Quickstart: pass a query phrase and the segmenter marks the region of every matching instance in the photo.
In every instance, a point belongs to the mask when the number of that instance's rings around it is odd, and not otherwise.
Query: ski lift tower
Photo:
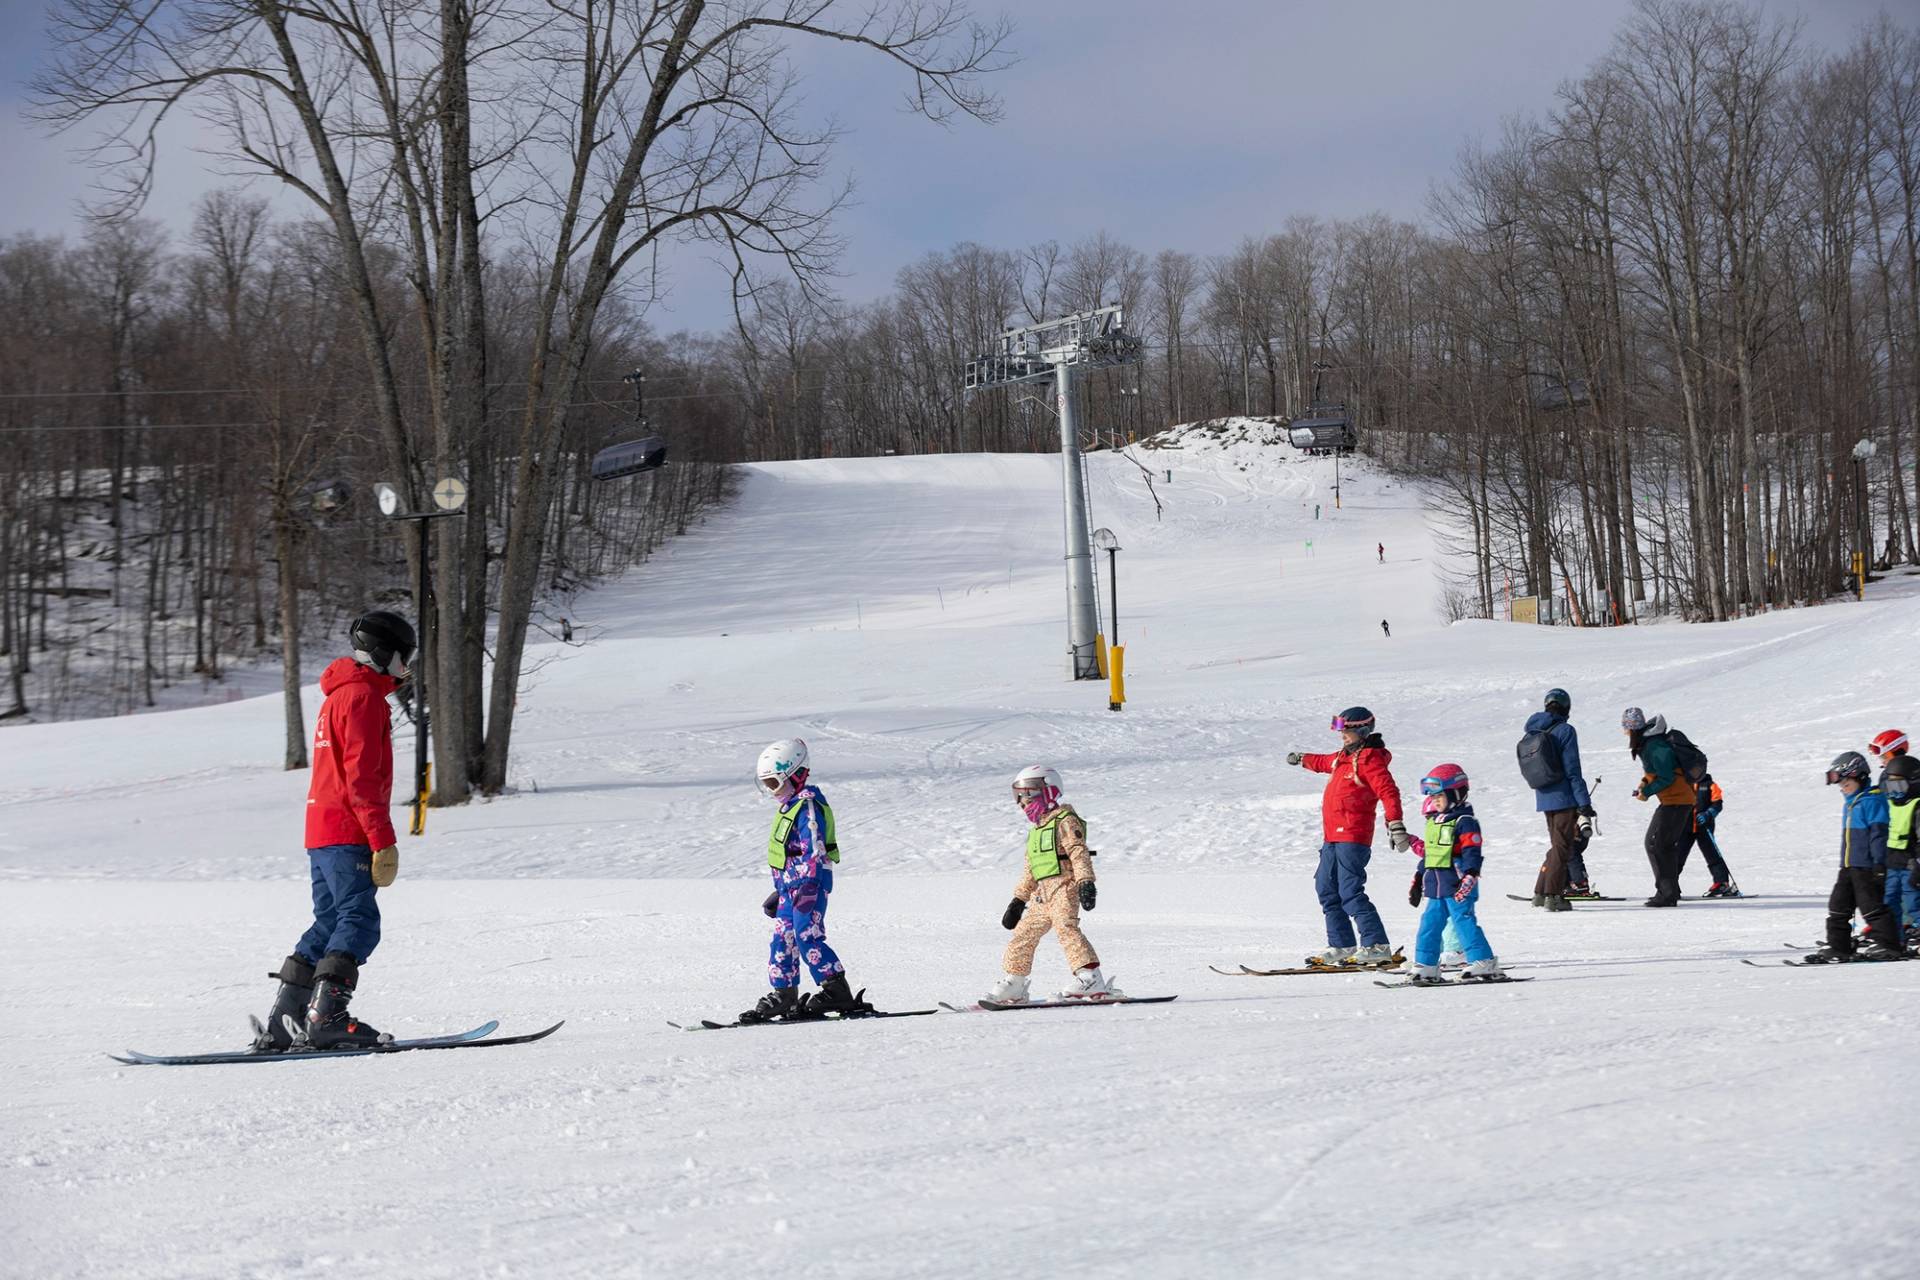
[[[1002,332],[988,352],[966,363],[965,390],[969,394],[998,387],[1053,380],[1061,442],[1070,663],[1072,679],[1100,679],[1096,637],[1098,630],[1082,460],[1073,413],[1075,372],[1081,369],[1095,369],[1134,363],[1140,358],[1142,341],[1125,331],[1122,307],[1113,305]]]

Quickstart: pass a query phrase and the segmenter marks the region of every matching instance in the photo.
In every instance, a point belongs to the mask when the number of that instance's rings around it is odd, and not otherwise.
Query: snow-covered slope
[[[277,772],[278,700],[0,733],[0,852],[11,1023],[0,1058],[0,1195],[13,1231],[0,1274],[197,1276],[349,1272],[649,1275],[1322,1274],[1359,1267],[1442,1275],[1906,1275],[1920,1221],[1882,1211],[1919,1166],[1903,1142],[1873,1139],[1915,1050],[1920,966],[1806,973],[1740,967],[1817,933],[1837,840],[1825,760],[1912,716],[1905,683],[1880,676],[1882,641],[1915,634],[1920,600],[1897,597],[1712,626],[1573,631],[1442,621],[1424,492],[1348,463],[1335,509],[1332,464],[1260,442],[1257,428],[1089,462],[1094,522],[1116,531],[1130,705],[1109,713],[1103,687],[1066,681],[1058,461],[1029,455],[836,460],[749,467],[738,501],[635,576],[582,602],[595,644],[539,651],[521,702],[514,795],[433,816],[428,838],[409,841],[359,1007],[382,1028],[413,1034],[498,1015],[514,1030],[565,1016],[559,1037],[527,1050],[191,1072],[116,1068],[99,1050],[227,1044],[303,921],[302,776]],[[1183,995],[1156,1008],[962,1016],[687,1037],[664,1023],[744,1009],[764,983],[760,856],[768,814],[748,775],[764,741],[807,736],[846,851],[831,927],[856,981],[896,1009],[975,995],[995,976],[1023,829],[1006,784],[1022,764],[1053,762],[1091,823],[1104,886],[1087,928],[1126,988]],[[1367,978],[1224,979],[1206,965],[1292,961],[1321,941],[1310,879],[1319,833],[1317,779],[1284,765],[1287,750],[1330,747],[1329,715],[1357,701],[1376,711],[1405,788],[1441,759],[1469,769],[1490,846],[1485,924],[1499,953],[1539,981],[1470,997],[1376,990]],[[1541,830],[1511,761],[1521,722],[1553,684],[1571,689],[1604,831],[1589,859],[1602,888],[1643,897],[1649,886],[1617,714],[1629,702],[1665,713],[1707,749],[1730,798],[1722,838],[1750,901],[1657,912],[1606,904],[1551,919],[1503,896],[1530,889]],[[1382,850],[1375,883],[1395,939],[1412,942],[1404,865]],[[1064,977],[1050,941],[1039,973]]]

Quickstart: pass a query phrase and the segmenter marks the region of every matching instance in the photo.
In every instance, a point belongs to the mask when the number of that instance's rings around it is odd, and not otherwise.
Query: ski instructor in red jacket
[[[1374,715],[1364,707],[1351,707],[1334,717],[1330,727],[1341,734],[1342,750],[1333,754],[1289,753],[1288,763],[1331,775],[1323,795],[1323,838],[1315,884],[1326,922],[1327,949],[1307,959],[1310,964],[1380,965],[1391,960],[1393,953],[1380,915],[1365,892],[1367,866],[1370,859],[1376,803],[1382,808],[1393,849],[1405,853],[1412,845],[1404,824],[1400,792],[1389,771],[1392,756],[1376,731]],[[1356,952],[1356,924],[1360,946]]]
[[[263,1053],[299,1047],[330,1048],[370,1045],[388,1038],[348,1012],[360,969],[381,938],[376,889],[392,884],[398,873],[398,851],[390,814],[393,761],[391,722],[386,699],[408,676],[417,641],[413,627],[398,614],[378,610],[359,617],[349,630],[354,656],[336,659],[321,675],[323,699],[315,730],[305,832],[311,875],[313,921],[277,973],[281,986],[255,1048]]]

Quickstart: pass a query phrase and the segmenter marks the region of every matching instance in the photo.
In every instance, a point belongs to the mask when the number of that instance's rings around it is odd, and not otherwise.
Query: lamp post
[[[1870,507],[1868,500],[1868,464],[1877,452],[1877,446],[1871,439],[1863,438],[1852,449],[1856,475],[1857,526],[1858,550],[1855,554],[1853,567],[1856,578],[1858,597],[1863,600],[1868,564],[1870,560],[1872,540]]]
[[[1123,659],[1124,649],[1118,642],[1117,625],[1117,553],[1121,548],[1114,533],[1109,529],[1102,527],[1093,533],[1091,541],[1095,550],[1103,550],[1109,555],[1109,571],[1108,576],[1110,592],[1109,624],[1110,628],[1108,662],[1110,685],[1109,710],[1121,711],[1124,701]]]
[[[410,674],[416,740],[414,781],[410,835],[424,835],[430,777],[428,761],[429,716],[426,678],[430,580],[430,569],[427,521],[462,516],[468,487],[458,478],[441,478],[432,488],[432,499],[439,511],[415,512],[404,510],[397,486],[385,481],[374,484],[380,512],[390,520],[414,522],[418,530],[418,563],[414,599],[417,613],[416,638],[419,647]]]

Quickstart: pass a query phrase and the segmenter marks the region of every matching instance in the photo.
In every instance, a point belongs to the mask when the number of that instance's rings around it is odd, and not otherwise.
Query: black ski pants
[[[1546,860],[1538,873],[1533,891],[1535,895],[1564,896],[1570,879],[1585,879],[1573,876],[1572,871],[1580,856],[1575,851],[1579,837],[1579,812],[1574,807],[1545,812],[1545,817],[1550,844]]]
[[[1691,842],[1694,810],[1691,803],[1658,806],[1650,821],[1645,838],[1645,847],[1655,881],[1654,900],[1666,904],[1679,903],[1681,896],[1678,877],[1686,846]]]
[[[1886,867],[1847,867],[1840,869],[1829,900],[1826,926],[1828,946],[1838,954],[1852,954],[1851,919],[1856,910],[1861,914],[1872,937],[1891,947],[1903,948],[1903,939],[1899,925],[1885,903]]]
[[[1708,865],[1715,885],[1731,881],[1730,871],[1718,847],[1715,835],[1711,827],[1702,825],[1689,832],[1686,842],[1681,845],[1679,871],[1683,872],[1689,855],[1697,843]]]

